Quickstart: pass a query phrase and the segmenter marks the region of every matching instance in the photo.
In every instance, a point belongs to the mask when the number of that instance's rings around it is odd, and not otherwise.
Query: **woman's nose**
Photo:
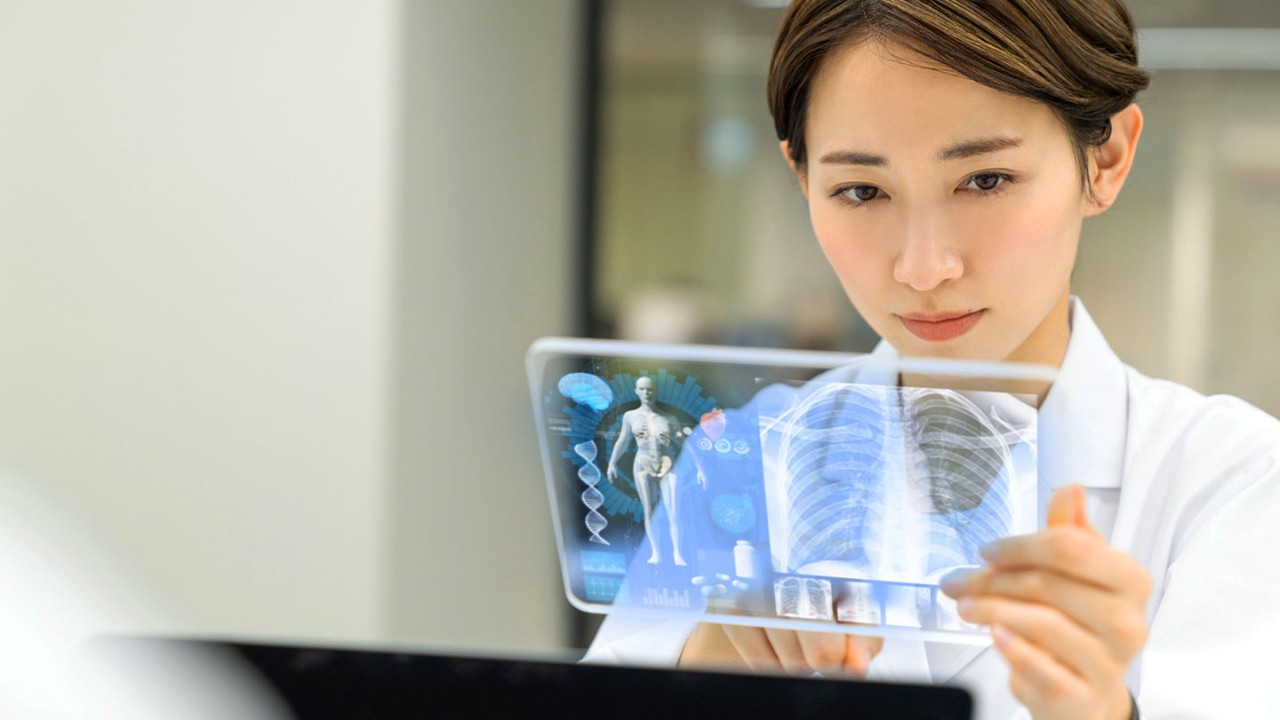
[[[920,292],[932,290],[948,281],[958,279],[963,273],[963,263],[959,254],[951,245],[947,235],[939,226],[943,221],[935,217],[916,219],[909,223],[903,238],[901,250],[894,264],[894,279]]]

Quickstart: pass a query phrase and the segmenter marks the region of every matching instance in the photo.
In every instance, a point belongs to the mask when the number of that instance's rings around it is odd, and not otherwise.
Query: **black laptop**
[[[291,717],[303,720],[394,718],[495,718],[574,720],[655,720],[659,718],[782,718],[786,719],[856,717],[907,720],[965,720],[971,717],[972,701],[965,691],[955,688],[824,679],[579,664],[570,662],[330,647],[164,638],[108,637],[89,642],[81,656],[91,664],[110,667],[135,696],[162,696],[178,683],[186,687],[182,702],[192,709],[206,709],[243,690],[246,677],[270,698],[274,710],[254,717]],[[211,670],[237,666],[235,673]],[[206,713],[194,712],[188,717],[205,717]]]

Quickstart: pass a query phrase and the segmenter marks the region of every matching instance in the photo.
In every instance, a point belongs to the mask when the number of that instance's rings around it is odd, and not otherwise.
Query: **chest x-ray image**
[[[836,631],[914,634],[961,642],[978,642],[986,635],[961,621],[936,583],[955,568],[982,565],[978,549],[990,540],[1035,530],[1037,518],[1036,412],[1029,398],[987,388],[1001,383],[967,377],[960,387],[909,387],[898,382],[910,360],[888,367],[865,356],[557,340],[538,343],[530,352],[530,375],[568,600],[583,611],[706,615],[718,622],[811,629],[818,623]],[[944,370],[999,375],[1003,368],[941,365]]]
[[[1034,527],[1034,428],[1023,420],[1015,424],[1009,397],[991,393],[965,393],[944,389],[891,387],[842,383],[817,383],[796,393],[785,406],[760,408],[765,484],[768,492],[774,569],[795,574],[929,584],[956,567],[982,564],[978,549],[987,542]],[[1030,407],[1023,405],[1021,416],[1030,416]]]
[[[957,568],[983,565],[978,549],[989,541],[1033,530],[1036,518],[1035,428],[1030,404],[1008,395],[943,389],[814,382],[778,406],[760,408],[765,483],[768,495],[773,569],[794,586],[830,589],[831,601],[813,611],[812,619],[828,618],[912,628],[967,630],[950,600],[935,589],[941,576]],[[779,599],[779,615],[787,609]]]

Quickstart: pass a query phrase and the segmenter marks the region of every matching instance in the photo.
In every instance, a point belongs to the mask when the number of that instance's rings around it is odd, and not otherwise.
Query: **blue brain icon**
[[[613,400],[613,392],[606,383],[597,376],[586,373],[571,373],[562,377],[558,383],[558,389],[561,394],[581,405],[587,406],[598,412],[603,412],[609,407]]]

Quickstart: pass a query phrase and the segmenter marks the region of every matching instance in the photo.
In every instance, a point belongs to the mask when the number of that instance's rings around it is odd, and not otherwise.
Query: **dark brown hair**
[[[896,43],[931,63],[993,89],[1048,104],[1063,122],[1073,142],[1085,192],[1090,192],[1087,150],[1105,143],[1110,134],[1110,117],[1128,106],[1149,81],[1149,75],[1138,67],[1134,22],[1122,0],[794,0],[784,15],[774,47],[767,86],[769,106],[779,139],[788,141],[791,159],[802,168],[807,160],[805,129],[811,84],[826,57],[836,48],[867,40]]]

